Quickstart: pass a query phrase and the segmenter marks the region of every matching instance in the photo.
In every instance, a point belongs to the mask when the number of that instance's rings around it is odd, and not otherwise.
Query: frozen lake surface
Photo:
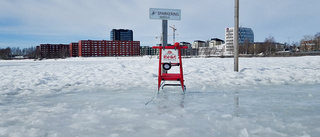
[[[320,57],[261,58],[240,58],[240,72],[233,72],[233,59],[224,58],[196,59],[183,59],[187,92],[183,95],[181,89],[176,87],[168,87],[156,95],[158,62],[157,58],[138,57],[130,58],[71,58],[63,60],[54,60],[34,61],[30,60],[18,61],[6,61],[0,60],[0,74],[1,78],[0,87],[0,136],[11,136],[15,137],[36,136],[102,136],[119,137],[128,136],[133,137],[150,136],[161,137],[166,136],[171,137],[182,136],[191,137],[195,136],[248,137],[268,137],[273,136],[313,137],[320,135],[320,92]],[[147,105],[144,105],[155,96],[157,97]]]

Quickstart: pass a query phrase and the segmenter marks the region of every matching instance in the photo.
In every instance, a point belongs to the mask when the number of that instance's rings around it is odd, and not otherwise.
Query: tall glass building
[[[239,30],[239,45],[240,45],[246,42],[246,41],[250,43],[254,43],[254,34],[251,28],[240,27]],[[229,54],[233,54],[233,47],[234,43],[233,45],[234,32],[234,28],[226,28],[225,31],[225,37],[226,49],[226,53]]]
[[[114,29],[110,31],[110,40],[113,41],[133,41],[133,32],[132,30],[124,29]]]
[[[316,35],[315,33],[315,37],[320,37],[320,33],[319,31]]]

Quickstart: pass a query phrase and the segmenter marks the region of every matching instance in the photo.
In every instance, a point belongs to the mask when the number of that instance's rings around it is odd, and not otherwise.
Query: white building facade
[[[246,41],[250,43],[254,43],[254,34],[251,28],[240,27],[239,30],[239,45],[240,45],[246,42]],[[234,35],[234,29],[233,27],[231,28],[226,28],[225,31],[225,53],[228,54],[233,54],[233,49],[234,45],[233,41]]]
[[[213,50],[211,54],[213,55],[211,56],[223,56],[225,52],[225,42],[223,40],[216,38],[214,38],[210,40],[209,43],[209,48],[211,48]]]
[[[194,49],[198,49],[202,47],[206,47],[206,42],[204,41],[199,40],[195,40],[192,45],[193,50]]]

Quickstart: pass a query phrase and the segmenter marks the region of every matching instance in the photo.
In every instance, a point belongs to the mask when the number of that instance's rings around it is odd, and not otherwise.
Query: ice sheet
[[[128,136],[132,137],[151,136],[159,137],[168,136],[223,136],[259,137],[268,136],[317,136],[320,132],[320,100],[319,86],[320,80],[320,57],[260,58],[240,58],[240,72],[233,72],[233,58],[203,58],[183,59],[184,70],[187,92],[183,96],[181,89],[177,87],[167,87],[151,102],[147,105],[144,104],[154,96],[157,89],[158,62],[156,58],[141,57],[107,58],[72,58],[61,60],[53,60],[35,61],[31,60],[11,61],[0,60],[0,74],[1,78],[0,87],[0,136],[47,136],[51,137],[58,136]],[[238,100],[239,106],[234,102]]]

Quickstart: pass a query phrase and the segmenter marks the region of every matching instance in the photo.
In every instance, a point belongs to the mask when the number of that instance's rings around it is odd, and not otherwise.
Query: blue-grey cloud
[[[161,34],[161,20],[149,20],[149,8],[158,8],[181,9],[182,14],[181,21],[169,21],[169,25],[175,25],[177,29],[177,34],[176,41],[187,41],[191,42],[197,39],[206,40],[215,37],[224,39],[224,28],[233,26],[234,1],[202,0],[194,1],[174,0],[118,0],[114,1],[98,0],[31,0],[26,1],[16,0],[0,0],[0,33],[2,37],[0,39],[0,47],[9,46],[4,43],[13,43],[20,41],[20,46],[24,43],[33,44],[39,44],[45,40],[56,43],[73,42],[82,39],[109,39],[109,33],[112,28],[121,28],[132,29],[134,32],[134,39],[141,41],[141,45],[154,45],[160,41],[154,38]],[[299,41],[305,35],[312,35],[320,31],[318,25],[320,20],[320,16],[317,15],[320,11],[317,5],[320,5],[320,1],[314,0],[271,0],[267,1],[257,0],[240,0],[240,25],[252,28],[255,34],[255,41],[262,41],[271,34],[278,42],[287,42],[288,37],[292,37],[291,40]],[[17,36],[10,39],[9,36]],[[173,38],[169,37],[169,43]],[[168,33],[173,33],[170,29]]]

